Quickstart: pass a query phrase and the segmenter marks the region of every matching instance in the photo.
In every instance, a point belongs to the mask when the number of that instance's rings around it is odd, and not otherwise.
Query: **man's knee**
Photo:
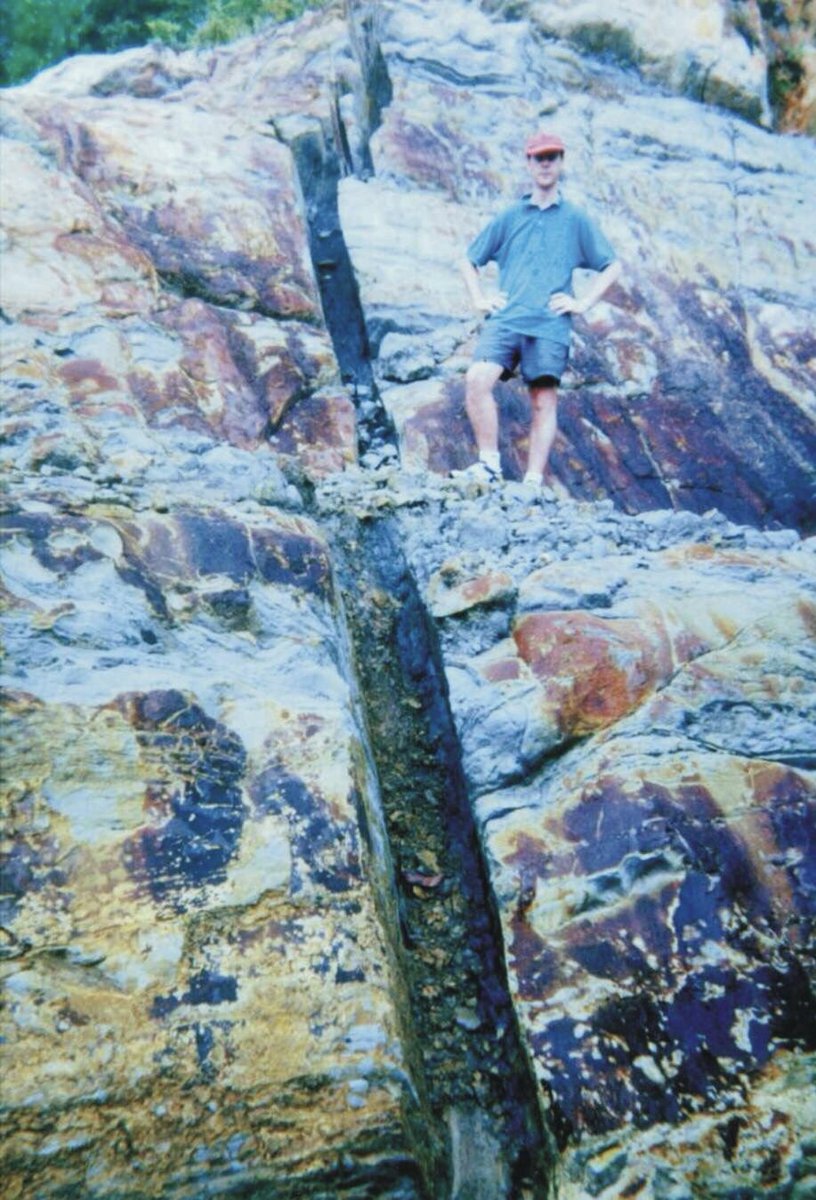
[[[469,390],[490,390],[499,378],[502,372],[502,367],[486,360],[477,360],[470,365],[466,373],[466,385]]]

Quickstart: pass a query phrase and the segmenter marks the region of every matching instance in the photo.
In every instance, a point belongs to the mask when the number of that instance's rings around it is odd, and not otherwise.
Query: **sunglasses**
[[[528,155],[528,159],[531,159],[537,162],[553,162],[562,157],[561,152],[557,151],[551,151],[547,152],[542,152]]]

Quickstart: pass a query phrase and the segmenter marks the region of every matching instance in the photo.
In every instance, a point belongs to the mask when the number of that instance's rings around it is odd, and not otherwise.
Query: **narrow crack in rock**
[[[390,523],[346,520],[334,521],[334,540],[366,719],[369,726],[395,873],[399,928],[393,931],[398,969],[410,1009],[403,1030],[419,1093],[431,1109],[416,1138],[430,1196],[448,1200],[542,1200],[551,1194],[555,1153],[537,1105],[534,1082],[520,1041],[502,959],[500,931],[467,798],[440,657],[433,630]],[[305,198],[311,250],[326,320],[344,382],[353,388],[363,466],[378,466],[397,457],[395,432],[377,392],[364,316],[338,213],[338,186],[346,161],[340,105],[335,105],[333,126],[299,135],[291,144]],[[366,80],[382,58],[363,23],[364,45],[356,47]],[[379,77],[377,96],[387,101],[387,81]],[[378,124],[378,108],[369,119]]]
[[[532,1075],[521,1044],[505,975],[499,927],[468,801],[439,652],[432,626],[399,547],[397,530],[390,520],[367,522],[329,519],[393,860],[398,907],[397,958],[409,996],[411,1051],[422,1075],[421,1090],[428,1095],[430,1124],[424,1130],[430,1194],[440,1200],[543,1200],[551,1195],[555,1149],[538,1107]]]
[[[351,4],[350,34],[363,81],[363,94],[358,97],[361,142],[354,152],[343,115],[339,83],[335,83],[332,90],[330,118],[289,139],[305,202],[310,252],[319,288],[325,321],[333,345],[343,381],[350,389],[357,413],[358,447],[364,466],[376,466],[398,457],[395,427],[381,400],[372,367],[372,357],[366,323],[354,271],[341,224],[338,203],[338,189],[341,178],[353,172],[366,177],[374,171],[368,142],[392,96],[390,81],[376,35],[376,14],[371,4]]]

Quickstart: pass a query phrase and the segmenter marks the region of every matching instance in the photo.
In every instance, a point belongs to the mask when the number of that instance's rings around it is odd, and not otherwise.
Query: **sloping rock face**
[[[299,186],[291,155],[260,118],[252,123],[190,103],[172,103],[188,77],[180,63],[167,100],[137,91],[145,56],[139,52],[117,71],[102,57],[67,64],[51,86],[39,81],[7,102],[4,159],[9,190],[2,311],[14,325],[9,347],[23,401],[11,429],[14,467],[83,467],[143,484],[145,470],[188,446],[226,445],[267,452],[261,458],[276,471],[270,448],[296,457],[315,474],[339,468],[356,454],[351,402],[337,386],[335,356],[323,326],[318,287],[309,254]],[[35,387],[48,396],[48,405],[34,406],[26,393]]]
[[[541,35],[542,16],[579,21],[579,6],[529,5],[537,19],[496,24],[469,5],[449,6],[444,22],[425,4],[400,4],[383,19],[383,42],[395,97],[371,143],[376,178],[343,182],[340,197],[346,235],[358,274],[384,397],[399,429],[404,458],[440,471],[463,465],[474,453],[462,420],[462,364],[472,348],[473,325],[456,267],[465,246],[491,213],[522,192],[521,131],[545,124],[559,130],[569,146],[566,192],[598,217],[627,268],[618,292],[575,325],[574,371],[564,380],[554,475],[578,498],[612,497],[628,511],[670,506],[703,512],[714,505],[735,519],[812,526],[814,509],[812,286],[813,243],[802,200],[813,188],[816,161],[810,140],[772,136],[754,126],[645,86],[635,77]],[[526,399],[517,386],[505,388],[504,470],[513,478],[524,472]]]
[[[812,141],[773,132],[765,77],[782,20],[754,8],[671,6],[654,35],[654,8],[631,3],[600,15],[589,5],[387,2],[336,7],[219,51],[178,54],[158,47],[69,61],[2,97],[4,399],[0,453],[8,487],[1,529],[5,644],[1,969],[6,983],[3,1182],[10,1197],[318,1197],[483,1200],[606,1197],[808,1200],[816,1173],[814,946],[816,809],[813,246],[807,203],[816,178]],[[502,390],[504,486],[486,495],[446,477],[474,454],[460,402],[476,329],[455,265],[472,233],[523,186],[519,142],[541,123],[559,129],[569,145],[569,194],[598,216],[624,261],[624,280],[576,331],[553,466],[560,501],[531,500],[515,483],[526,456],[526,399],[516,383]],[[786,125],[808,128],[805,66],[796,99]],[[790,6],[787,37],[810,19]]]
[[[407,548],[438,626],[464,760],[501,917],[512,992],[553,1128],[566,1147],[562,1195],[808,1195],[795,1181],[812,1171],[814,1044],[813,1005],[814,833],[816,808],[813,646],[816,586],[812,545],[778,549],[768,540],[664,516],[649,522],[650,538],[613,515],[532,512],[510,494],[503,503],[473,501],[446,515],[444,534],[435,533],[424,515],[400,516]]]
[[[4,99],[4,466],[9,484],[3,530],[6,672],[4,718],[3,970],[6,992],[3,1185],[9,1196],[418,1195],[430,1155],[409,1132],[420,1102],[407,1070],[403,1022],[410,1019],[394,964],[391,866],[329,547],[282,470],[313,479],[355,461],[355,417],[324,322],[293,156],[260,114],[240,115],[180,97],[218,70],[213,59],[138,52],[76,61]]]

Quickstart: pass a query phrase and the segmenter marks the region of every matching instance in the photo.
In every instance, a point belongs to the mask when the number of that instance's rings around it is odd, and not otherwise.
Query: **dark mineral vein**
[[[540,1200],[551,1195],[554,1149],[537,1103],[531,1072],[520,1041],[503,963],[500,931],[465,786],[436,635],[400,549],[397,533],[389,519],[360,523],[338,519],[333,524],[337,562],[394,865],[399,929],[392,932],[409,1001],[408,1050],[422,1076],[421,1091],[428,1096],[431,1124],[427,1138],[441,1141],[441,1176],[431,1184],[433,1197],[471,1196],[478,1200]]]

